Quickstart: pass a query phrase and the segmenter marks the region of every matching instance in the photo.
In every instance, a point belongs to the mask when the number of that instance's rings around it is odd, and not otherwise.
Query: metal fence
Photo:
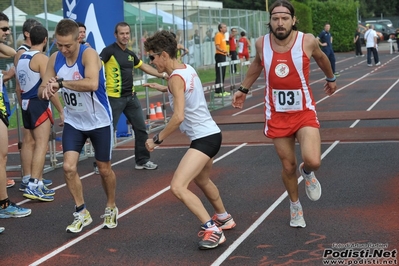
[[[224,23],[229,27],[226,36],[228,40],[228,33],[232,27],[236,28],[239,32],[244,31],[251,42],[250,56],[255,56],[255,40],[268,32],[267,24],[269,21],[268,13],[264,11],[245,10],[182,5],[155,3],[128,3],[124,2],[124,8],[125,20],[131,27],[132,32],[129,47],[131,49],[145,61],[147,61],[142,43],[149,36],[155,32],[162,29],[172,31],[177,35],[178,41],[182,44],[190,51],[188,55],[183,57],[183,61],[190,64],[196,68],[214,65],[214,61],[215,47],[213,41],[213,37],[218,32],[218,23]],[[60,10],[53,13],[46,13],[47,8],[43,6],[43,11],[45,15],[31,14],[27,14],[25,18],[38,18],[43,24],[48,26],[50,40],[49,44],[50,48],[49,54],[55,52],[56,48],[53,42],[51,42],[57,21],[51,20],[54,19],[54,15],[62,16],[62,4],[60,0]],[[9,45],[16,48],[23,42],[22,27],[22,22],[18,24],[15,18],[21,19],[21,16],[11,14],[9,17],[12,28]],[[4,70],[10,67],[13,61],[12,59],[0,59],[0,69]],[[197,31],[199,35],[199,42],[194,42],[194,35]],[[14,85],[12,80],[7,86],[8,90],[12,90]],[[13,12],[18,11],[17,8],[24,8],[15,6],[14,5]],[[14,2],[10,0],[10,6]]]

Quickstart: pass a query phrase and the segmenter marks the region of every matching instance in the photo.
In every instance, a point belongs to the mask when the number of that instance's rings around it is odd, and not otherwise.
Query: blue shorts
[[[22,115],[24,128],[33,130],[39,126],[48,119],[50,119],[51,124],[53,124],[53,120],[52,113],[50,107],[49,101],[41,100],[37,98],[27,100],[23,99],[23,105],[26,104],[26,105],[22,110]]]
[[[88,139],[89,137],[95,151],[95,159],[102,162],[107,162],[111,160],[112,149],[113,141],[113,133],[112,126],[108,126],[88,131],[81,131],[76,129],[65,122],[63,130],[62,143],[64,153],[68,151],[75,151],[80,153],[87,139]]]
[[[191,148],[198,150],[205,154],[211,158],[212,158],[217,154],[220,149],[222,141],[222,135],[220,131],[219,133],[218,133],[201,138],[192,141],[190,147]]]

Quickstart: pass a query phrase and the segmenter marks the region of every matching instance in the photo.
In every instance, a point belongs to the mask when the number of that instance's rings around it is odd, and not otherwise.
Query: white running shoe
[[[299,227],[303,228],[306,227],[306,223],[303,217],[303,211],[301,205],[291,205],[290,208],[291,217],[290,224],[291,227]]]
[[[304,163],[301,163],[299,167],[299,171],[305,181],[305,190],[307,195],[309,199],[313,201],[317,201],[321,196],[322,190],[321,191],[321,186],[319,182],[315,176],[313,171],[308,175],[304,173],[303,168]]]

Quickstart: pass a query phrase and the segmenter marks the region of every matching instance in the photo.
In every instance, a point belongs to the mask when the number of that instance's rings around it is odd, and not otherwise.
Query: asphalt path
[[[387,252],[398,248],[399,238],[399,109],[399,54],[392,54],[382,45],[380,51],[381,66],[367,67],[366,57],[355,57],[353,53],[337,53],[337,69],[340,73],[337,83],[339,90],[329,98],[323,92],[324,76],[315,63],[311,64],[311,83],[320,116],[322,143],[322,165],[317,174],[323,190],[322,198],[316,202],[309,201],[305,193],[302,178],[298,179],[300,196],[307,227],[299,229],[289,227],[289,201],[280,177],[281,165],[270,140],[262,135],[263,123],[257,121],[250,123],[233,122],[241,117],[255,117],[262,114],[263,82],[262,76],[254,85],[252,97],[248,98],[242,110],[232,108],[227,97],[225,107],[211,111],[223,131],[223,146],[213,162],[212,179],[219,188],[228,212],[232,214],[238,226],[225,232],[226,242],[215,249],[206,251],[197,249],[199,222],[169,191],[170,180],[189,142],[181,133],[176,132],[151,154],[151,160],[160,165],[157,170],[134,170],[134,141],[127,141],[115,148],[112,161],[117,178],[117,205],[120,211],[118,228],[109,230],[100,229],[106,200],[99,177],[92,170],[93,157],[80,161],[78,167],[83,184],[86,205],[93,218],[93,223],[78,234],[67,234],[64,228],[73,221],[74,202],[65,185],[61,167],[46,173],[45,178],[54,180],[51,188],[56,190],[55,200],[51,204],[24,199],[17,186],[8,189],[9,197],[22,206],[32,208],[32,214],[25,218],[0,220],[0,225],[7,228],[0,236],[0,265],[327,265],[322,256],[327,252],[374,250],[376,245]],[[15,129],[9,132],[9,165],[19,165],[19,154],[16,148],[17,136]],[[393,252],[384,259],[371,255],[367,259],[377,259],[367,265],[378,265],[382,260],[398,260]],[[195,185],[189,187],[200,197],[211,214],[212,209]],[[345,265],[356,262],[354,256],[348,255]],[[151,97],[152,102],[161,101],[160,95]],[[9,172],[10,177],[20,177],[18,172]],[[377,110],[379,115],[374,120],[370,118]],[[300,149],[298,145],[297,158],[300,163]]]

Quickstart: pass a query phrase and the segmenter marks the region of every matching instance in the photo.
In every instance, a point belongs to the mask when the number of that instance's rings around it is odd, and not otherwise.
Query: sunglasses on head
[[[162,53],[163,52],[158,52],[160,53],[149,54],[148,56],[151,61],[153,61],[155,59],[154,55],[158,55]]]
[[[4,32],[6,32],[10,30],[10,28],[8,27],[3,27],[1,28],[0,29]]]

